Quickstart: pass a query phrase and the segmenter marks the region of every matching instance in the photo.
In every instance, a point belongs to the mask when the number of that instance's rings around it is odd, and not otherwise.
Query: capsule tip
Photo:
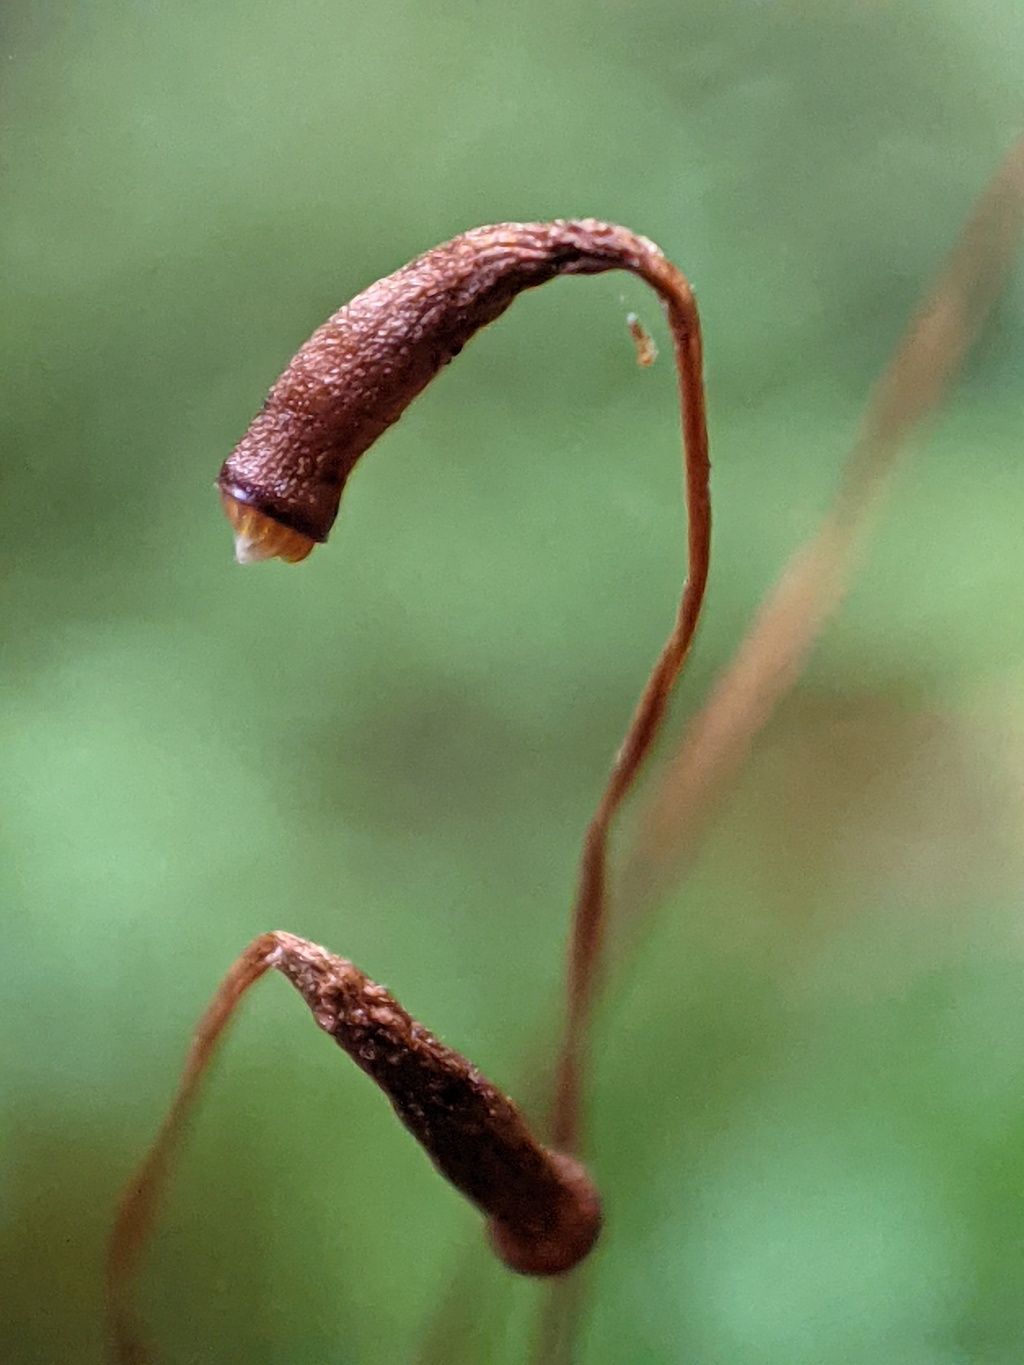
[[[516,1273],[531,1276],[557,1276],[569,1272],[589,1254],[601,1232],[602,1214],[600,1198],[585,1168],[576,1160],[563,1154],[546,1151],[549,1168],[556,1181],[548,1214],[540,1223],[534,1218],[521,1222],[492,1218],[488,1225],[488,1233],[493,1249],[509,1269]]]
[[[308,556],[317,543],[309,537],[284,525],[253,507],[241,501],[228,491],[221,489],[221,497],[225,512],[235,532],[235,559],[240,564],[252,564],[275,558],[291,563],[300,562]]]

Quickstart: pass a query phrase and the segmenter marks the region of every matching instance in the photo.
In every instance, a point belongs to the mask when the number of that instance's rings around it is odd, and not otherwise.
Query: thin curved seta
[[[644,280],[663,300],[673,341],[681,406],[688,533],[688,573],[674,627],[650,676],[585,837],[570,935],[567,975],[567,1017],[555,1084],[552,1117],[552,1141],[563,1150],[578,1151],[582,1144],[582,1096],[585,1089],[589,1024],[602,972],[607,916],[606,867],[609,829],[660,730],[670,695],[696,632],[710,565],[709,462],[699,314],[688,281],[652,241],[623,227],[593,219],[504,224],[472,229],[429,251],[363,291],[318,328],[286,367],[239,445],[224,464],[218,481],[236,532],[236,555],[242,563],[275,556],[298,561],[331,532],[345,484],[359,458],[479,329],[503,314],[518,294],[559,276],[624,270]],[[634,320],[630,321],[641,364],[653,358],[650,342]]]

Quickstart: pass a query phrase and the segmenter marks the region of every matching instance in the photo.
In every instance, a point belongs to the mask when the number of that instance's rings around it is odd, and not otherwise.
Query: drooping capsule
[[[221,469],[218,481],[224,505],[236,533],[236,554],[243,564],[276,557],[296,563],[327,537],[335,520],[344,486],[358,459],[479,329],[498,318],[520,293],[558,276],[624,269],[642,278],[660,294],[668,309],[677,346],[684,345],[699,367],[699,336],[692,296],[684,277],[650,241],[622,227],[589,219],[531,223],[506,223],[471,230],[431,250],[363,291],[318,328],[290,362],[243,438]]]

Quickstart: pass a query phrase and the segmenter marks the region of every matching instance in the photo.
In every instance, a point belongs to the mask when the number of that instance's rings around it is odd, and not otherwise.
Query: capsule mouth
[[[302,562],[317,544],[312,538],[287,526],[240,500],[225,490],[221,490],[222,505],[235,533],[235,558],[239,564],[250,564],[278,558],[290,563]]]

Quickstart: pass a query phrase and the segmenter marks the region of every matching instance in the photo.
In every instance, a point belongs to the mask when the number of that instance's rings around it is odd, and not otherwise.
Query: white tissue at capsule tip
[[[290,563],[300,562],[308,556],[317,543],[311,538],[284,525],[221,488],[222,505],[235,533],[235,558],[239,564],[250,564],[278,558]]]
[[[241,565],[248,565],[266,561],[274,556],[273,551],[268,551],[265,545],[259,539],[251,537],[239,531],[234,538],[236,562]]]

